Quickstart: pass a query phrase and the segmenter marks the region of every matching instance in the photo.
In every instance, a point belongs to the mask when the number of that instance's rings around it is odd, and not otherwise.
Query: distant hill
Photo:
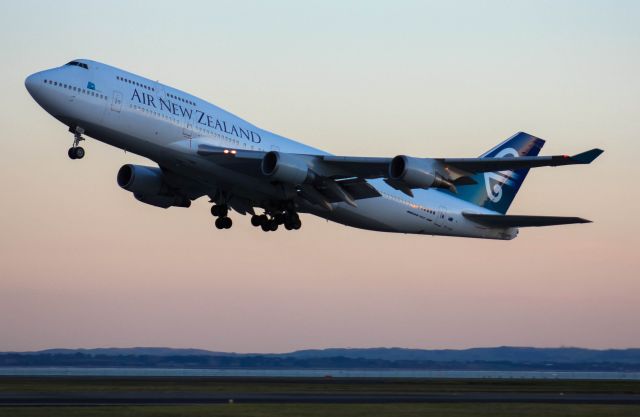
[[[156,347],[77,349],[50,349],[33,352],[0,352],[0,367],[15,366],[143,367],[160,368],[266,368],[307,369],[422,369],[445,370],[545,370],[640,371],[640,349],[618,349],[598,350],[578,348],[541,348],[504,346],[500,347],[457,350],[431,350],[396,348],[336,348],[300,351],[272,354],[244,354],[193,349],[180,349]]]
[[[332,358],[336,357],[393,361],[430,361],[439,362],[462,361],[504,361],[528,363],[560,362],[564,363],[597,362],[634,363],[640,364],[640,348],[599,350],[571,347],[551,348],[517,347],[503,346],[501,347],[475,348],[458,350],[448,349],[433,350],[423,349],[411,349],[395,347],[389,348],[335,348],[302,350],[286,353],[252,353],[246,354],[195,349],[158,347],[106,348],[82,349],[52,349],[30,352],[6,352],[0,353],[18,353],[28,355],[55,355],[76,354],[118,356],[134,355],[141,356],[222,356],[245,357],[251,356],[306,359],[315,358]]]
[[[541,363],[542,362],[562,362],[566,363],[595,362],[640,363],[640,349],[618,349],[598,350],[568,347],[554,348],[512,347],[504,346],[503,347],[475,348],[460,350],[431,350],[396,348],[334,348],[318,350],[301,350],[286,354],[286,356],[301,358],[336,357],[394,360],[410,360],[443,362],[452,361],[500,361]]]
[[[81,348],[77,349],[49,349],[32,352],[15,352],[35,355],[42,354],[51,354],[55,355],[62,354],[73,354],[80,353],[90,355],[105,355],[110,356],[133,355],[168,356],[199,356],[203,355],[210,356],[233,356],[237,354],[233,353],[218,352],[199,349],[177,348],[155,347],[134,347],[130,348],[101,348],[85,349]]]

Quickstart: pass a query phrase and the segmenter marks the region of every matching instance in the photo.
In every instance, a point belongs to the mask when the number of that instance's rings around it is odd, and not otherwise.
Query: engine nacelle
[[[455,189],[454,185],[442,177],[437,171],[436,161],[432,159],[415,158],[404,155],[399,155],[393,158],[389,166],[389,179],[405,182],[409,188],[419,188],[424,189],[433,187],[436,188],[442,188]]]
[[[273,151],[269,151],[263,158],[261,165],[261,170],[264,175],[269,177],[275,181],[283,182],[296,185],[302,184],[309,181],[313,175],[308,166],[305,160],[295,155]]]
[[[172,206],[183,207],[189,207],[191,203],[190,199],[177,195],[169,190],[164,181],[164,175],[159,168],[128,164],[121,167],[117,175],[117,179],[118,185],[124,189],[133,193],[135,198],[144,203],[163,208],[167,208]]]

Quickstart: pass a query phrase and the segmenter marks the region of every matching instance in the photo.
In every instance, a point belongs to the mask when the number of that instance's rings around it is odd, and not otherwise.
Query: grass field
[[[612,405],[502,404],[469,404],[383,404],[379,405],[365,404],[233,404],[211,405],[169,406],[119,406],[97,407],[50,407],[0,408],[0,417],[33,417],[37,416],[58,417],[210,417],[323,417],[331,416],[342,417],[498,417],[638,417],[640,413],[640,406]]]

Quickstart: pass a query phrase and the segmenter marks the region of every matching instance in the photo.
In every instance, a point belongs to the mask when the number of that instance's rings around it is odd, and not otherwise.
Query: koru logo
[[[494,203],[498,203],[502,197],[502,188],[505,184],[510,185],[514,184],[512,180],[517,176],[513,171],[507,170],[508,171],[488,172],[484,173],[485,185],[488,198]],[[520,157],[518,151],[512,148],[505,148],[493,157],[497,158],[510,156],[513,157]]]

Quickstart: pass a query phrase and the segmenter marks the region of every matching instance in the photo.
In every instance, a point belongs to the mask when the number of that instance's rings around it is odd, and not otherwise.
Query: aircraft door
[[[193,135],[193,128],[192,124],[187,122],[183,127],[183,136],[186,138],[191,139]]]
[[[122,106],[122,93],[118,91],[114,91],[112,100],[111,105],[111,110],[115,112],[121,112]]]
[[[443,226],[445,223],[446,212],[446,208],[443,206],[439,206],[436,211],[435,220],[434,218],[434,223],[439,226]]]

